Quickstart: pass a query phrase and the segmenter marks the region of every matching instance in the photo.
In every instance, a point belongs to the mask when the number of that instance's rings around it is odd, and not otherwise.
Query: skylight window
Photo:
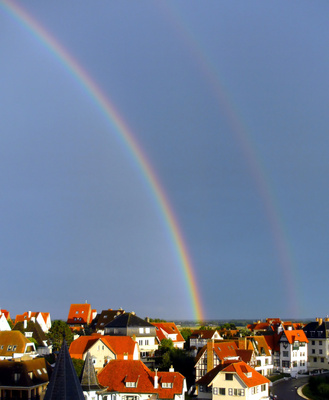
[[[137,382],[125,382],[125,386],[128,387],[137,387]]]

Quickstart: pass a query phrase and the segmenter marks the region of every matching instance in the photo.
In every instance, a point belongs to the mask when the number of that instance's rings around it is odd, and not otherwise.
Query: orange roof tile
[[[140,361],[111,360],[98,374],[99,383],[104,386],[108,387],[107,392],[130,393],[134,393],[157,394],[159,399],[173,399],[175,394],[182,394],[184,387],[184,378],[179,372],[157,372],[158,380],[158,388],[154,388],[154,378],[156,373],[151,371]],[[172,383],[173,388],[163,388],[161,383]],[[126,387],[127,382],[136,382],[136,387]]]
[[[98,336],[81,336],[77,339],[72,342],[69,349],[70,356],[73,358],[82,359],[83,359],[84,352],[85,353],[100,339],[100,335]]]
[[[85,303],[83,304],[71,304],[67,320],[68,325],[69,324],[87,324],[91,323],[92,317],[91,308],[90,304]]]
[[[285,330],[284,333],[289,343],[292,344],[296,341],[308,343],[308,340],[304,331],[302,330]]]
[[[135,350],[136,343],[131,337],[125,336],[104,336],[100,334],[94,334],[90,336],[81,336],[72,342],[69,349],[69,352],[72,358],[83,359],[84,354],[99,340],[100,340],[115,354],[117,359],[123,359],[124,355],[128,355],[128,359],[133,359],[134,350]]]
[[[184,338],[183,337],[177,327],[175,323],[171,322],[165,322],[161,323],[151,323],[157,328],[156,330],[156,334],[159,341],[159,343],[160,341],[167,338],[165,334],[166,333],[169,335],[176,335],[176,339],[172,341],[175,342],[185,342]]]
[[[257,386],[263,384],[270,383],[270,381],[265,377],[259,373],[243,361],[241,361],[236,363],[232,363],[223,369],[222,372],[232,372],[237,374],[243,381],[246,385],[248,387],[252,387]],[[249,378],[246,374],[251,372],[251,376]]]

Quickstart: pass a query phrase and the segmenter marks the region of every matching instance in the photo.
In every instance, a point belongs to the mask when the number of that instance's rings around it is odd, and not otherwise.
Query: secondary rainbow
[[[241,150],[248,169],[258,192],[261,198],[264,209],[264,213],[268,222],[274,245],[278,258],[278,264],[281,269],[286,290],[287,303],[292,316],[300,315],[300,306],[298,300],[297,279],[298,275],[295,263],[281,216],[274,192],[265,173],[265,168],[258,153],[249,133],[245,123],[235,106],[221,79],[222,75],[206,53],[205,48],[194,34],[187,24],[175,3],[159,2],[157,5],[172,27],[177,33],[177,37],[181,39],[186,49],[191,53],[203,76],[208,83],[221,111],[225,116],[232,133],[235,137],[237,144]]]
[[[104,94],[97,84],[75,59],[45,28],[14,1],[2,0],[0,4],[2,4],[4,10],[27,29],[30,33],[50,51],[54,54],[55,58],[60,61],[73,77],[84,89],[97,105],[110,123],[123,145],[127,147],[134,158],[139,168],[147,183],[150,187],[159,208],[161,212],[177,252],[178,257],[185,276],[188,292],[192,306],[195,319],[200,321],[204,320],[204,315],[200,292],[196,282],[196,278],[192,262],[183,236],[177,219],[161,184],[157,176],[146,155],[143,151],[133,134],[114,105],[110,100],[108,96]]]

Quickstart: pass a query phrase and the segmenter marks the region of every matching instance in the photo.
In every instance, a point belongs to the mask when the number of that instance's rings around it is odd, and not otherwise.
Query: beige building
[[[247,400],[262,400],[269,399],[269,380],[244,362],[241,361],[228,364],[219,365],[196,382],[197,394],[197,398],[201,400],[230,400],[234,397]]]

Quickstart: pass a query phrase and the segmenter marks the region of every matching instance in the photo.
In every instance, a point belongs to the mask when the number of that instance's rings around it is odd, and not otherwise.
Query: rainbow
[[[134,135],[114,105],[92,78],[75,59],[46,29],[20,6],[12,0],[1,0],[2,8],[14,19],[23,26],[49,51],[55,56],[56,60],[60,61],[65,68],[92,99],[103,113],[124,146],[128,149],[135,160],[146,182],[150,189],[161,212],[175,248],[184,274],[185,280],[195,319],[202,322],[205,318],[202,304],[200,291],[198,287],[194,268],[180,226],[164,190],[152,166],[143,150],[138,143]]]
[[[289,243],[288,236],[286,232],[279,207],[277,203],[274,191],[270,184],[270,180],[265,173],[265,168],[248,132],[248,129],[222,82],[221,75],[213,63],[204,50],[204,47],[193,33],[183,18],[177,7],[174,3],[162,2],[158,2],[157,5],[172,27],[176,31],[176,35],[182,42],[184,46],[192,55],[194,60],[212,92],[216,101],[225,117],[238,146],[243,154],[246,164],[263,204],[264,213],[268,222],[270,231],[275,249],[277,254],[278,262],[283,277],[282,281],[286,288],[287,308],[292,317],[297,317],[300,313],[300,307],[298,303],[297,291],[297,280],[298,274],[296,264]]]

